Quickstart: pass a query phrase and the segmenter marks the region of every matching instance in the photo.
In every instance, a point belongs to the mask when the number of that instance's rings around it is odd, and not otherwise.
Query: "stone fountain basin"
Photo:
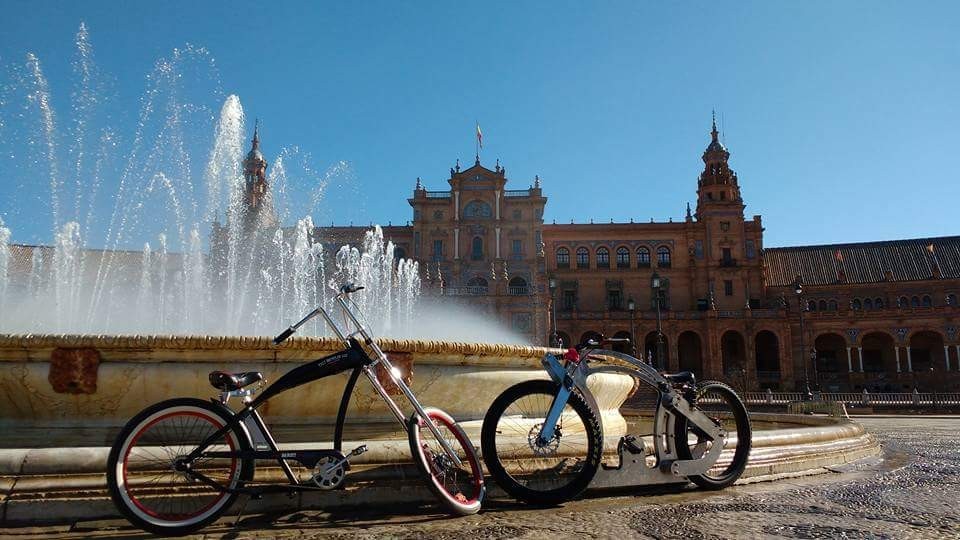
[[[118,516],[105,490],[104,468],[109,447],[120,427],[143,407],[166,398],[185,396],[209,398],[217,394],[206,381],[211,370],[261,371],[272,381],[291,368],[337,350],[337,342],[329,339],[295,338],[276,348],[267,337],[91,336],[0,335],[0,452],[0,523],[11,525],[114,517]],[[476,446],[483,415],[495,397],[514,383],[547,376],[539,365],[546,348],[430,341],[384,340],[379,341],[424,404],[445,409],[461,422]],[[405,436],[368,383],[359,382],[348,411],[344,449],[366,442],[371,450],[358,458],[350,483],[365,488],[301,494],[294,501],[283,496],[267,497],[248,506],[249,512],[364,504],[429,503],[433,500],[412,466]],[[749,467],[740,482],[767,480],[818,472],[879,453],[877,441],[858,424],[838,418],[786,415],[754,414],[755,432]],[[283,447],[328,447],[346,373],[293,390],[272,400],[262,409]],[[590,380],[604,426],[606,463],[613,464],[617,439],[632,425],[649,423],[642,412],[621,408],[636,386],[631,376],[601,373]],[[277,468],[257,467],[257,480],[268,481],[281,478]]]
[[[13,436],[0,441],[0,448],[73,447],[108,446],[119,427],[149,404],[175,397],[211,398],[218,394],[206,380],[210,370],[261,371],[269,382],[302,363],[338,351],[339,341],[323,338],[294,338],[277,347],[266,337],[31,335],[0,335],[0,422]],[[466,426],[478,444],[477,428],[491,402],[509,386],[527,380],[547,377],[539,362],[548,349],[522,346],[385,339],[379,342],[423,405],[443,408]],[[260,410],[269,425],[279,428],[279,442],[330,441],[347,372],[295,388],[268,401]],[[348,408],[346,437],[404,438],[388,408],[362,376]],[[618,409],[634,389],[635,381],[627,375],[603,374],[591,378],[590,387],[596,397],[606,432],[612,437],[625,433],[626,424]],[[413,411],[399,391],[394,399],[408,415]]]

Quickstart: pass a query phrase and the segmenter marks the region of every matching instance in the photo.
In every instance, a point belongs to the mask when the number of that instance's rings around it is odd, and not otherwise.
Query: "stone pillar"
[[[862,374],[864,371],[863,359],[862,352],[862,348],[863,347],[859,346],[857,348],[858,352],[859,366],[859,370]]]
[[[454,230],[454,259],[459,261],[460,257],[459,251],[460,239],[460,234],[459,236],[460,230],[458,226]]]
[[[913,371],[912,364],[911,349],[910,345],[906,347],[907,357],[907,371],[912,373]]]
[[[500,243],[500,236],[501,228],[496,226],[495,231],[496,238],[495,247],[495,256],[497,259],[501,258]]]
[[[946,370],[948,373],[950,370],[950,364],[949,351],[949,347],[948,345],[944,345],[945,360],[945,364]]]
[[[669,371],[674,372],[679,371],[679,345],[676,339],[672,339],[673,344],[672,349],[673,349],[672,354],[669,354],[668,361]]]
[[[897,373],[901,373],[900,352],[900,348],[899,346],[895,346],[895,351],[896,369]]]
[[[455,221],[459,221],[459,191],[454,191],[454,208],[455,212],[454,219]]]
[[[853,368],[851,356],[851,347],[847,346],[846,349],[848,364],[848,372],[853,372]]]
[[[500,197],[501,193],[498,189],[495,193],[495,218],[496,220],[500,220]]]
[[[956,345],[955,348],[957,354],[958,360],[958,364],[957,369],[960,370],[960,345]]]

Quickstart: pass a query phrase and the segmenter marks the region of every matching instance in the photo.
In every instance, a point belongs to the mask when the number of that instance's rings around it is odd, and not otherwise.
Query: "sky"
[[[501,2],[53,2],[6,0],[0,40],[0,163],[0,213],[15,242],[52,242],[51,160],[61,184],[60,215],[93,216],[84,231],[88,245],[106,245],[118,200],[153,191],[150,147],[165,147],[154,159],[173,171],[166,174],[180,195],[147,197],[119,246],[135,246],[172,227],[170,220],[150,215],[175,212],[183,223],[205,223],[201,188],[219,109],[228,94],[238,95],[247,117],[246,138],[259,117],[263,150],[271,164],[286,151],[289,180],[287,224],[309,211],[318,223],[404,223],[413,216],[407,203],[418,176],[429,190],[446,189],[451,165],[473,162],[476,121],[484,133],[483,164],[491,168],[499,157],[514,190],[528,187],[539,174],[548,201],[545,222],[682,220],[687,202],[695,204],[697,179],[714,109],[740,182],[747,216],[763,215],[766,247],[957,235],[952,212],[959,195],[956,144],[960,115],[960,42],[956,37],[958,2]],[[88,29],[95,72],[89,122],[78,127],[76,37],[81,22]],[[47,133],[35,99],[26,54],[35,53],[48,85],[55,126]],[[172,102],[186,116],[180,127],[186,159],[168,151],[162,122]],[[185,57],[168,88],[157,82],[166,58]],[[152,87],[161,95],[153,118],[143,119]],[[97,176],[95,193],[72,211],[75,196],[90,189]],[[98,151],[89,141],[80,153],[78,140],[107,140]],[[317,205],[312,194],[326,180],[325,196]]]

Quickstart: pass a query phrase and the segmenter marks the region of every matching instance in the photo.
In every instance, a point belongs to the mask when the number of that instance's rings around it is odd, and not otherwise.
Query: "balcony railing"
[[[451,193],[448,191],[426,191],[426,198],[442,199],[451,198]]]
[[[509,295],[520,296],[527,295],[529,294],[529,290],[528,286],[509,286],[508,291]]]
[[[523,190],[504,190],[504,196],[508,198],[515,197],[525,197],[530,196],[530,190],[527,189]]]
[[[489,290],[487,286],[465,286],[463,287],[451,287],[445,289],[445,294],[451,296],[483,296],[488,294]]]
[[[720,262],[720,266],[723,267],[737,267],[738,265],[737,260],[732,258],[730,259],[722,259]]]

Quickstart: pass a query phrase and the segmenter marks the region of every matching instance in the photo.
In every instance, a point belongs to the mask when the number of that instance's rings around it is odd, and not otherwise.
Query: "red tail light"
[[[580,356],[578,352],[575,348],[570,348],[564,355],[564,359],[578,364],[580,360]]]

